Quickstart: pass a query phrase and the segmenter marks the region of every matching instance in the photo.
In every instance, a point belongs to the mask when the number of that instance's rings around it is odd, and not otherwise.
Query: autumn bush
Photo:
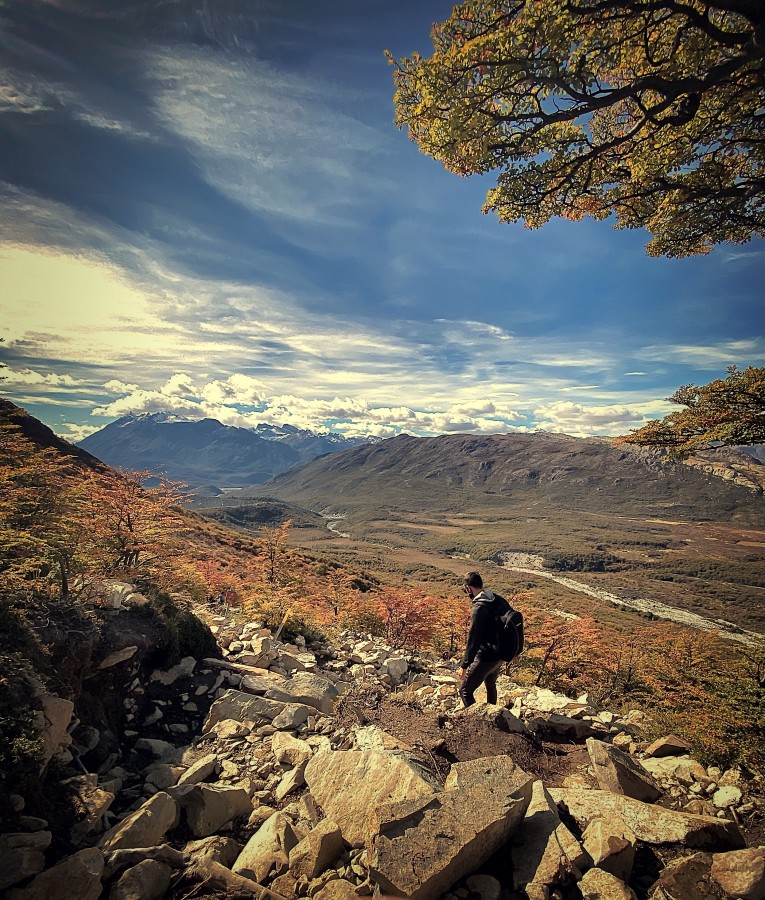
[[[527,649],[511,675],[521,684],[535,684],[575,696],[586,692],[593,705],[618,711],[638,707],[647,712],[653,725],[648,737],[657,737],[673,731],[688,741],[696,757],[708,764],[742,764],[755,771],[765,773],[765,648],[758,647],[743,649],[717,639],[714,634],[695,632],[664,622],[652,622],[629,632],[606,629],[591,617],[565,617],[529,611],[527,618]]]

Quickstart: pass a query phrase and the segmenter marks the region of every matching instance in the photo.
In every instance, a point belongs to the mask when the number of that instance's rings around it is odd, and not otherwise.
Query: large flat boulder
[[[157,860],[147,859],[126,870],[112,888],[109,895],[109,900],[162,900],[171,884],[172,872],[171,867]]]
[[[339,692],[333,683],[322,676],[306,671],[295,674],[292,678],[286,679],[278,685],[271,686],[264,694],[268,698],[293,703],[300,703],[313,708],[324,714],[331,714]]]
[[[433,796],[389,804],[377,810],[379,826],[370,848],[370,873],[383,892],[423,900],[436,900],[458,880],[476,870],[500,847],[505,844],[522,819],[531,800],[533,779],[504,755],[458,763],[453,766],[442,791]]]
[[[305,779],[311,794],[330,820],[337,822],[346,841],[354,846],[360,846],[365,843],[370,833],[370,813],[384,804],[399,801],[432,796],[438,787],[435,781],[416,761],[405,755],[368,750],[350,750],[319,753],[312,757],[305,768]]]
[[[31,833],[7,833],[0,836],[0,891],[33,875],[37,875],[43,870],[45,863],[45,852],[52,842],[52,833],[48,831],[40,831]]]
[[[551,789],[550,794],[557,805],[565,807],[581,827],[585,828],[592,819],[618,817],[632,830],[639,841],[657,845],[679,843],[689,847],[700,848],[708,847],[737,849],[746,845],[743,836],[736,823],[724,819],[693,815],[660,807],[607,791],[572,788]]]
[[[229,719],[239,722],[248,722],[258,725],[269,723],[284,709],[284,703],[233,689],[228,691],[211,705],[203,727],[203,732],[208,732],[219,722]]]
[[[41,769],[42,771],[59,748],[69,746],[71,738],[67,731],[73,716],[74,702],[43,690],[38,696],[43,708],[35,712],[35,724],[43,739],[44,747]]]
[[[711,877],[728,894],[748,900],[765,900],[765,846],[760,846],[740,850],[714,854],[712,858]]]

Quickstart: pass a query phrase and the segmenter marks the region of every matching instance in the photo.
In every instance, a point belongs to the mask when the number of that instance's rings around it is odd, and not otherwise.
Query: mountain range
[[[120,468],[158,471],[193,488],[213,488],[214,493],[221,489],[241,487],[266,482],[273,476],[320,455],[345,450],[367,442],[365,438],[347,438],[336,433],[320,434],[288,425],[276,426],[261,424],[253,429],[225,425],[214,419],[188,420],[165,412],[122,417],[79,442],[78,446],[110,465]]]
[[[676,516],[701,521],[745,521],[760,526],[765,519],[762,489],[755,483],[742,484],[696,467],[672,462],[663,454],[643,448],[615,445],[613,439],[572,437],[561,434],[534,433],[502,435],[449,435],[427,438],[404,435],[342,453],[317,459],[276,476],[267,486],[267,494],[311,508],[343,512],[364,507],[417,510],[453,510],[462,502],[468,508],[504,510],[509,506],[577,508],[617,516],[631,515]],[[741,455],[750,467],[765,469],[756,459],[725,447],[720,459]]]

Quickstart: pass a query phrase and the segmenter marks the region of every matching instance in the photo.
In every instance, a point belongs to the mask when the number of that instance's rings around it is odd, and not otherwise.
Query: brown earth
[[[475,716],[441,715],[422,709],[404,696],[387,694],[380,688],[355,689],[345,695],[337,706],[336,724],[349,728],[355,724],[376,725],[396,740],[403,749],[409,749],[444,780],[452,763],[497,755],[507,755],[521,768],[544,781],[547,786],[557,786],[567,774],[584,769],[589,762],[585,747],[567,742],[556,743],[546,742],[501,730],[485,720]]]

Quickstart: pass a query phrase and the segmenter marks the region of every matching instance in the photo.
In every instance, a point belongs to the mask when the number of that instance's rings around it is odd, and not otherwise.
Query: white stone
[[[740,802],[742,798],[742,792],[737,786],[729,785],[718,789],[714,794],[712,800],[715,806],[722,809],[734,806]]]
[[[389,658],[386,663],[387,672],[394,679],[398,680],[404,676],[407,672],[409,667],[406,659],[400,656],[396,657],[395,656]]]
[[[204,756],[199,759],[188,768],[178,779],[177,783],[179,786],[187,784],[196,784],[205,781],[209,776],[215,772],[218,762],[217,754],[213,753]]]
[[[765,896],[765,847],[759,847],[714,854],[712,859],[711,876],[727,894],[743,900],[763,900]]]
[[[44,691],[38,695],[43,709],[35,711],[35,723],[42,736],[44,744],[43,759],[41,767],[41,771],[60,747],[68,747],[71,742],[71,738],[67,730],[71,722],[74,706],[73,702]]]
[[[190,676],[193,672],[196,665],[196,658],[188,656],[182,659],[177,665],[166,671],[157,669],[152,674],[150,680],[161,684],[167,686],[172,684],[180,678]]]
[[[131,645],[108,655],[100,662],[97,668],[99,670],[110,668],[133,657],[138,650],[137,645]]]
[[[622,881],[613,875],[598,868],[592,868],[586,873],[578,884],[583,900],[637,900],[635,893]]]

